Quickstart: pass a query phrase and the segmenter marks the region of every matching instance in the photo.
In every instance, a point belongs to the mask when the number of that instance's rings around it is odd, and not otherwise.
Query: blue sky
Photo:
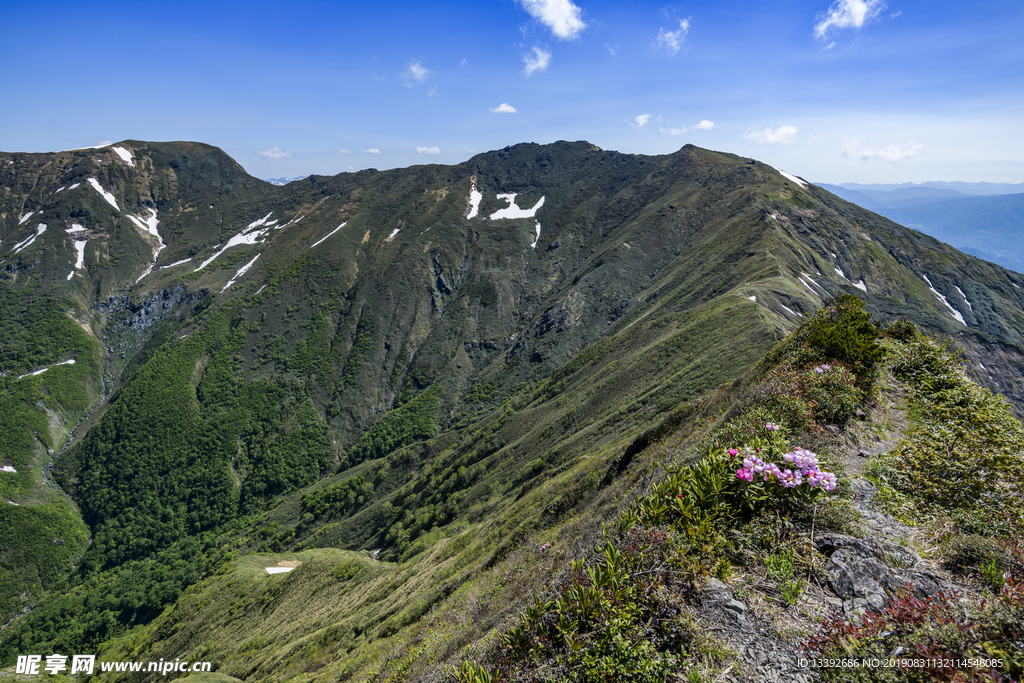
[[[483,151],[521,142],[587,140],[606,149],[645,154],[669,153],[688,143],[752,157],[817,182],[1024,181],[1024,3],[875,0],[803,0],[664,3],[551,0],[496,0],[492,2],[193,2],[61,2],[0,0],[0,24],[4,29],[0,150],[40,152],[125,140],[199,140],[223,148],[256,177],[331,174],[371,167],[383,169],[422,163],[457,163]]]

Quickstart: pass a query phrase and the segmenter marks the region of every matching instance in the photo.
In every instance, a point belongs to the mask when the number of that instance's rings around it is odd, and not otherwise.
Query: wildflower
[[[738,479],[750,482],[753,480],[753,472],[748,469],[744,468],[736,470],[736,475]]]
[[[781,426],[777,424],[771,423],[767,423],[765,428],[769,431],[779,431],[781,430]]]
[[[800,483],[799,478],[799,473],[795,473],[791,470],[787,469],[782,471],[779,477],[782,486],[788,488],[794,488]]]
[[[727,450],[727,452],[730,458],[736,457],[739,453],[738,449],[732,448]]]

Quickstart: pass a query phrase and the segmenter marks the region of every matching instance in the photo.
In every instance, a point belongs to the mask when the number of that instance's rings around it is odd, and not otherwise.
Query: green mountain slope
[[[960,340],[974,361],[974,376],[1023,406],[1024,298],[1019,277],[760,165],[690,146],[660,158],[618,154],[584,143],[524,144],[477,156],[462,164],[311,177],[278,187],[249,177],[225,154],[204,144],[124,142],[109,148],[44,155],[0,154],[0,267],[3,295],[74,319],[73,339],[46,357],[25,341],[27,324],[3,329],[3,379],[12,410],[31,411],[38,393],[49,395],[62,430],[84,419],[53,468],[55,481],[72,500],[59,518],[90,537],[51,557],[11,559],[76,567],[27,594],[20,586],[4,587],[5,620],[32,608],[0,633],[0,656],[8,659],[28,648],[87,651],[148,623],[203,578],[254,552],[372,551],[399,567],[379,580],[392,588],[415,581],[416,590],[367,596],[349,637],[375,659],[374,639],[406,632],[436,602],[485,569],[503,562],[537,532],[570,519],[590,528],[606,515],[610,491],[625,491],[632,458],[657,436],[689,423],[715,391],[738,378],[783,336],[835,294],[856,293],[881,320],[903,317]],[[36,494],[63,495],[26,466],[8,500],[30,510]],[[85,394],[63,401],[56,383],[72,367]],[[11,463],[30,463],[34,446],[27,432],[9,447]],[[252,676],[269,677],[284,656],[276,651],[253,660]],[[67,356],[77,360],[31,379],[20,375]],[[23,521],[5,527],[4,548],[16,547]],[[147,649],[171,636],[143,631]],[[53,443],[59,430],[53,424],[34,430]],[[313,645],[288,641],[293,654]]]

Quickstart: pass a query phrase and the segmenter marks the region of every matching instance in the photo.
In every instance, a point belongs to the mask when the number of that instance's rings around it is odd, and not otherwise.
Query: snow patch
[[[817,287],[826,294],[828,294],[828,291],[811,278],[812,277],[807,274],[801,271],[801,275]]]
[[[192,257],[190,257],[164,266],[159,269],[166,269],[186,263],[192,260]]]
[[[944,295],[935,290],[927,276],[922,274],[923,279],[927,282],[929,288],[942,302],[946,307],[950,309],[952,315],[956,320],[962,324],[967,325],[961,313],[950,304]]]
[[[243,244],[253,245],[260,241],[260,238],[271,229],[269,226],[261,230],[251,230],[254,228],[264,224],[271,214],[269,214],[262,219],[255,221],[245,228],[243,231],[229,239],[227,243],[199,266],[192,272],[198,272],[214,261],[218,256],[231,247]]]
[[[260,254],[257,254],[251,261],[240,268],[236,273],[234,277],[230,280],[228,282],[221,291],[222,294],[227,289],[253,265],[258,258],[259,258]]]
[[[268,574],[277,574],[286,573],[292,571],[296,567],[266,567],[265,569]]]
[[[54,194],[56,194],[66,189],[63,185],[62,187],[61,187],[54,191]]]
[[[265,284],[259,288],[255,294],[257,295],[263,291],[266,288],[267,284]]]
[[[859,289],[860,289],[866,293],[868,293],[868,290],[864,281],[860,280],[858,283],[854,283],[853,286]]]
[[[14,467],[9,465],[4,465],[6,466],[0,467],[0,472],[18,473],[17,472],[17,471]]]
[[[841,277],[849,282],[848,278],[846,278],[842,269],[838,268],[834,268],[835,272]]]
[[[979,362],[979,366],[982,367],[980,368],[987,371],[986,365],[985,367],[983,364],[984,363]]]
[[[81,185],[78,183],[77,182],[68,187],[68,189],[69,191],[74,189]]]
[[[74,275],[74,271],[71,271],[67,276],[66,280],[71,280]]]
[[[33,235],[14,246],[12,254],[15,254],[29,246],[41,235],[47,230],[47,224],[40,223],[37,228],[37,232]]]
[[[749,296],[748,299],[756,303],[757,299],[756,300],[756,296]]]
[[[792,315],[799,317],[803,317],[801,313],[796,312],[784,305],[780,304],[782,308],[788,312]]]
[[[400,232],[400,228],[395,228],[386,239],[385,241],[388,242],[392,241],[396,235]]]
[[[73,365],[76,361],[73,359],[71,359],[66,361],[54,364],[54,365],[29,373],[27,373],[18,377],[19,380],[30,376],[37,376],[41,374],[54,367],[62,365]]]
[[[273,229],[278,230],[284,229],[292,225],[296,224],[304,218],[304,215],[297,218],[292,219],[292,220],[285,224],[277,226]],[[211,209],[213,208],[211,205]]]
[[[135,166],[133,160],[131,153],[127,150],[121,147],[113,147],[112,150],[126,163],[133,168]]]
[[[20,219],[18,223],[19,226],[26,222],[35,212],[34,211],[23,215]]]
[[[506,193],[496,195],[498,199],[503,199],[508,202],[508,207],[499,210],[489,216],[491,220],[498,219],[533,218],[538,210],[541,208],[545,200],[543,195],[531,209],[523,209],[518,206],[515,201],[516,193]]]
[[[120,211],[120,210],[113,195],[103,190],[98,181],[94,178],[89,178],[88,181],[91,186],[116,210]]]
[[[273,212],[269,212],[266,216],[251,223],[242,231],[245,232],[265,224],[270,225],[277,223],[277,219],[273,221],[268,224],[267,222]]]
[[[83,240],[74,242],[74,247],[77,253],[77,257],[75,265],[75,269],[81,269],[84,265],[84,258],[87,241]]]
[[[967,304],[970,310],[973,311],[973,307],[971,303],[967,298],[963,291],[957,286],[954,286],[964,299],[964,300]]]
[[[531,249],[535,249],[539,241],[540,236],[541,232],[541,225],[538,220],[535,226],[536,232],[536,236],[531,245]]]
[[[315,247],[337,232],[347,224],[347,221],[339,225],[339,226],[322,238],[309,247],[310,250]]]
[[[71,233],[82,232],[86,230],[82,225],[78,224],[72,224],[71,228],[66,229],[66,233]]]
[[[157,229],[159,221],[157,217],[157,210],[150,208],[151,216],[145,219],[131,215],[127,216],[142,230],[156,237],[158,241],[158,246],[154,249],[152,262],[149,266],[139,277],[136,281],[136,284],[151,272],[158,258],[159,254],[166,246],[161,237]]]
[[[483,195],[477,188],[474,180],[471,185],[471,190],[469,198],[470,206],[467,216],[466,215],[467,220],[476,217],[478,214],[480,202],[482,201]]]
[[[779,169],[776,169],[781,175],[805,189],[809,188],[808,187],[807,183],[799,178],[793,175]]]

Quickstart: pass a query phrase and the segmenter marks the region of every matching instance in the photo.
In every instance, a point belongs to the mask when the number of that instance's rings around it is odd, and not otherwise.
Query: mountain
[[[97,150],[0,155],[0,270],[4,442],[3,507],[0,658],[42,650],[85,652],[131,642],[160,658],[212,653],[261,679],[325,656],[303,633],[346,648],[351,671],[391,659],[380,647],[424,636],[422,615],[508,560],[541,530],[571,528],[591,539],[642,475],[664,437],[695,428],[713,398],[733,386],[781,340],[835,295],[856,294],[878,321],[904,318],[962,344],[971,376],[1024,410],[1024,278],[859,208],[803,180],[736,156],[687,146],[670,155],[650,157],[606,151],[585,142],[517,145],[475,156],[462,164],[307,177],[278,187],[251,177],[223,151],[197,143],[128,141]],[[262,563],[285,551],[307,564],[318,580],[351,581],[344,620],[334,611],[303,610],[299,592],[271,624],[291,623],[278,650],[222,622],[224,650],[209,642],[211,621],[172,623],[158,616],[192,611],[196,592],[229,590],[215,578],[222,569],[257,581]],[[266,617],[278,593],[244,607],[247,615]],[[496,628],[500,609],[479,617]],[[243,580],[230,590],[256,591]]]
[[[842,186],[820,184],[823,188],[842,198],[906,226],[922,231],[965,252],[1020,272],[1024,271],[1024,260],[1019,255],[1024,252],[1024,194],[1020,194],[1021,185],[978,183],[929,183],[905,186],[867,186],[847,183]],[[1008,194],[997,194],[993,188],[1005,189]]]

